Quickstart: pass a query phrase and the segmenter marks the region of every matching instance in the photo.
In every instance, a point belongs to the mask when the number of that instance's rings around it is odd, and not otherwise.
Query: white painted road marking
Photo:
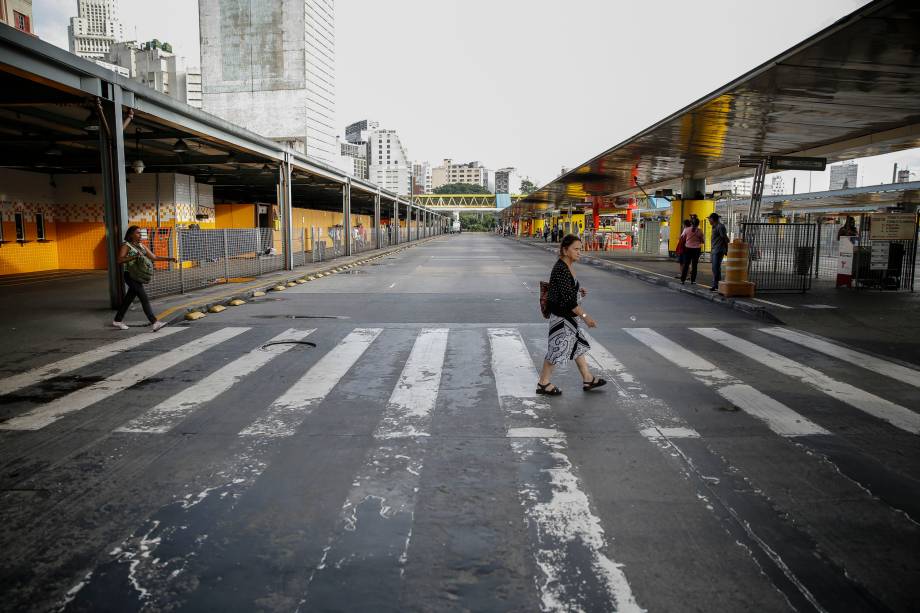
[[[831,397],[913,434],[920,434],[920,414],[844,382],[838,381],[816,370],[745,340],[715,328],[690,328],[694,331],[722,345],[740,353],[770,368],[801,381],[826,394]]]
[[[383,330],[379,328],[357,328],[348,335],[334,348],[325,355],[314,365],[280,397],[273,402],[266,414],[242,431],[242,435],[277,437],[291,436],[316,404],[322,401],[361,356]]]
[[[429,435],[430,413],[434,408],[439,390],[448,337],[449,328],[423,329],[418,336],[395,389],[392,393],[382,421],[375,434],[375,438],[390,438]]]
[[[709,387],[741,409],[764,422],[773,431],[782,436],[826,435],[831,433],[786,406],[719,369],[714,365],[649,328],[623,328],[626,332],[669,361],[691,372],[696,379]]]
[[[770,301],[759,298],[752,298],[752,300],[762,303],[789,310],[792,310],[794,307],[775,302]]]
[[[97,383],[74,392],[0,424],[1,430],[37,430],[49,425],[67,415],[85,408],[112,396],[144,380],[168,369],[248,330],[248,327],[227,327],[150,359]]]
[[[184,389],[121,427],[117,428],[115,432],[152,433],[164,433],[169,431],[200,406],[212,400],[229,389],[241,380],[292,348],[294,344],[276,344],[263,349],[258,347],[216,371],[192,386]],[[289,329],[266,342],[275,343],[290,340],[298,342],[316,330],[312,329],[305,330]]]
[[[136,349],[144,344],[189,328],[171,327],[159,331],[155,334],[142,334],[134,336],[49,364],[0,380],[0,395],[8,394],[37,383],[84,367],[132,349]]]
[[[608,545],[600,520],[591,510],[589,498],[581,489],[574,467],[567,456],[566,438],[550,420],[551,409],[545,400],[536,398],[537,373],[520,333],[515,329],[495,328],[488,331],[491,350],[491,363],[500,402],[509,424],[508,435],[512,448],[521,462],[521,498],[534,536],[533,553],[541,575],[537,578],[542,610],[564,612],[594,609],[627,612],[642,612],[635,599],[621,565],[607,556]],[[597,602],[601,591],[608,602]]]
[[[370,451],[357,475],[342,507],[336,533],[324,550],[322,559],[309,581],[307,608],[326,606],[330,594],[333,601],[340,597],[339,590],[343,577],[348,577],[350,589],[360,591],[378,589],[379,575],[373,569],[383,572],[385,568],[405,563],[412,531],[419,482],[424,460],[425,440],[429,435],[431,413],[436,405],[446,352],[449,329],[421,329],[374,434],[377,444]],[[353,563],[360,564],[361,572],[354,572]]]
[[[774,327],[761,329],[761,331],[841,360],[916,387],[920,387],[920,371],[886,360],[836,344],[820,338],[804,334],[787,328]]]

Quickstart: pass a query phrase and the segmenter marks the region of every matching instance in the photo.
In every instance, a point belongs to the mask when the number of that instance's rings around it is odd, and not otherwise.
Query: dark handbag
[[[540,309],[542,314],[545,319],[549,318],[551,313],[549,309],[548,299],[548,295],[550,284],[544,281],[540,281]]]

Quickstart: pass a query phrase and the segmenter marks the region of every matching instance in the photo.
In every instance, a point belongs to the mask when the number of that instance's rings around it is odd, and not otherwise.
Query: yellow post
[[[738,296],[753,297],[755,288],[754,284],[748,280],[748,269],[749,247],[739,237],[729,244],[727,256],[723,261],[723,268],[725,272],[725,280],[719,282],[719,293],[727,297]]]

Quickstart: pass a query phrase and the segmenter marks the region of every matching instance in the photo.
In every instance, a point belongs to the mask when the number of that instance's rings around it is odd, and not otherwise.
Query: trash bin
[[[814,260],[814,247],[796,247],[795,264],[796,274],[804,276],[806,275],[810,275],[812,264]]]

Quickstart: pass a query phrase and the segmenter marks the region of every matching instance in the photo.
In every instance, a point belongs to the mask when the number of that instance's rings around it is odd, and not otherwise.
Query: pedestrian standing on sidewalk
[[[696,282],[698,263],[705,238],[703,231],[699,227],[699,220],[694,215],[691,219],[689,228],[685,228],[682,234],[685,238],[685,243],[681,275],[681,283],[685,284],[689,269],[691,285]]]
[[[130,329],[122,321],[128,309],[133,302],[135,298],[139,298],[144,312],[152,326],[152,331],[156,332],[167,324],[157,320],[152,311],[144,285],[150,281],[154,273],[153,261],[164,261],[177,262],[176,258],[163,257],[157,256],[141,243],[141,231],[138,226],[132,225],[128,229],[125,235],[125,241],[120,248],[117,259],[117,263],[124,266],[123,277],[128,289],[113,321],[113,326],[122,330]]]
[[[683,220],[682,225],[682,230],[677,244],[675,250],[676,255],[677,253],[678,273],[675,278],[681,278],[683,271],[683,265],[686,243],[686,236],[683,231],[691,227],[691,222],[688,220]]]
[[[543,230],[543,237],[544,243],[548,242],[549,233],[549,229],[548,226],[544,225]]]
[[[547,305],[550,312],[548,342],[548,348],[537,386],[536,394],[554,396],[559,395],[563,392],[549,381],[555,366],[568,360],[574,360],[583,379],[583,390],[588,391],[605,385],[606,381],[593,375],[590,371],[585,356],[590,349],[590,345],[586,339],[580,326],[580,319],[584,320],[588,327],[594,328],[597,324],[580,305],[581,299],[587,295],[587,290],[581,287],[574,275],[573,266],[581,257],[582,242],[576,235],[567,235],[561,240],[559,258],[552,270],[547,295]]]
[[[721,279],[721,265],[723,260],[727,253],[728,242],[728,235],[724,224],[720,220],[720,216],[714,212],[708,216],[711,226],[711,245],[712,283],[709,291],[717,291],[719,283]]]

